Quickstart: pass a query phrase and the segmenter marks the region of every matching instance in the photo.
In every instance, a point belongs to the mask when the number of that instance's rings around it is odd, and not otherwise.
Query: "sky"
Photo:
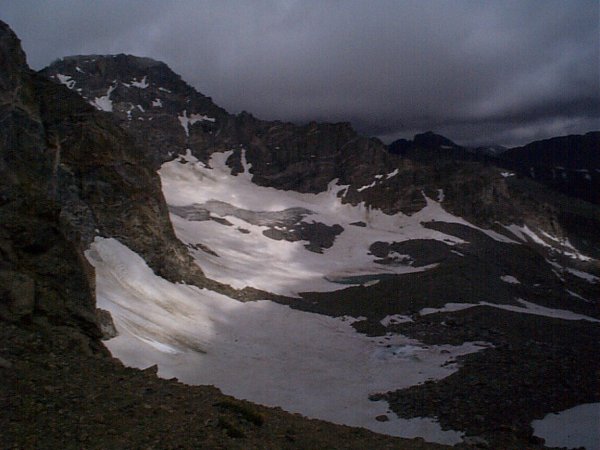
[[[419,0],[218,0],[211,1],[189,0],[0,0],[0,19],[8,23],[19,36],[31,66],[38,70],[60,57],[77,54],[105,54],[128,53],[164,61],[187,82],[233,114],[245,110],[262,119],[304,123],[312,120],[333,122],[348,121],[362,134],[379,137],[387,143],[397,138],[410,138],[416,133],[433,130],[463,145],[520,145],[533,140],[600,129],[600,0],[435,1]]]

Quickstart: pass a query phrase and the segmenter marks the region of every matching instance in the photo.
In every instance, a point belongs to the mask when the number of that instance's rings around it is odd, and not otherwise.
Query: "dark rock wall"
[[[205,277],[192,261],[185,248],[175,237],[161,190],[159,179],[147,155],[110,115],[98,112],[78,95],[28,69],[19,41],[6,24],[0,23],[0,174],[2,181],[0,188],[0,315],[7,320],[67,325],[81,330],[94,339],[100,336],[95,313],[94,273],[83,254],[96,235],[115,237],[140,254],[157,273],[171,280],[203,285]]]

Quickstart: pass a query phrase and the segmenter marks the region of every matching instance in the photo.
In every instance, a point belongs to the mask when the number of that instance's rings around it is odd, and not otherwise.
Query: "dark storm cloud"
[[[20,35],[31,64],[38,69],[60,56],[90,53],[131,53],[163,60],[191,84],[232,112],[247,110],[264,119],[350,121],[361,131],[388,140],[432,128],[463,144],[489,143],[515,144],[559,134],[578,133],[600,128],[599,94],[600,90],[600,7],[598,1],[428,1],[211,1],[52,1],[0,0],[0,16]]]

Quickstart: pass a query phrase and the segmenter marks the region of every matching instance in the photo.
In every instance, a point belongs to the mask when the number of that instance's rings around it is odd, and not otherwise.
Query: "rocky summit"
[[[579,152],[575,136],[498,153],[469,150],[431,132],[387,146],[377,139],[359,136],[349,123],[291,123],[261,120],[248,113],[230,114],[190,86],[162,62],[129,55],[92,55],[64,57],[38,73],[29,69],[17,38],[7,25],[0,22],[0,171],[3,178],[0,194],[0,364],[1,440],[4,448],[516,448],[595,447],[594,429],[573,433],[567,424],[597,418],[599,401],[597,350],[600,338],[600,207],[588,196],[552,185],[520,168],[547,161],[557,165],[566,144]],[[568,169],[593,176],[594,133],[588,133],[590,153]],[[563,421],[560,427],[547,426],[553,416]]]

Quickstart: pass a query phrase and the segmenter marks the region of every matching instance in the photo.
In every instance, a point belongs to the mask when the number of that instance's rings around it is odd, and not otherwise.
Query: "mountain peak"
[[[427,131],[427,132],[415,135],[413,139],[414,144],[418,147],[433,148],[456,147],[460,147],[449,139],[441,135],[437,134],[432,131]]]
[[[5,90],[13,90],[16,86],[18,74],[24,70],[29,70],[26,61],[26,57],[21,47],[21,43],[17,36],[7,24],[0,20],[0,89]]]

